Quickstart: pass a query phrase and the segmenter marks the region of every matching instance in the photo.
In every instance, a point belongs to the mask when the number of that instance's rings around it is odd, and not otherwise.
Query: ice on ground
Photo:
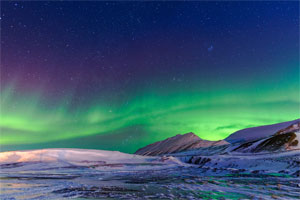
[[[300,151],[294,151],[272,154],[229,154],[225,155],[217,154],[204,156],[200,154],[200,150],[176,154],[172,156],[152,157],[132,155],[116,152],[75,149],[47,149],[39,150],[0,153],[0,199],[63,199],[67,198],[82,199],[94,198],[99,199],[260,199],[296,199],[300,196],[299,185],[300,172],[299,167]],[[218,147],[215,152],[221,151],[222,147]]]
[[[10,170],[10,166],[15,166],[13,169],[18,166],[24,170],[30,170],[31,168],[42,169],[60,167],[88,167],[96,169],[98,168],[110,170],[121,168],[125,170],[134,170],[152,168],[160,168],[171,167],[174,165],[183,165],[184,163],[180,162],[177,158],[171,157],[166,158],[160,157],[154,157],[142,156],[131,154],[122,153],[117,151],[91,150],[85,149],[43,149],[39,150],[15,151],[8,152],[4,152],[0,153],[0,166],[6,170]]]

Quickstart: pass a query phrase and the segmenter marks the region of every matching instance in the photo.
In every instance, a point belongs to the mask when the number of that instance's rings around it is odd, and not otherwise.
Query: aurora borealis
[[[34,148],[58,147],[91,148],[132,152],[145,145],[181,133],[193,132],[202,138],[212,140],[223,139],[233,132],[243,128],[292,120],[299,118],[299,94],[299,2],[281,2],[277,1],[255,2],[64,2],[2,2],[1,7],[1,112],[0,118],[1,138],[1,151]]]

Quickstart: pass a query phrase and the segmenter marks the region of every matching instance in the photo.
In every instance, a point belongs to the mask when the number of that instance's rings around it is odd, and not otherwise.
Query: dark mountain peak
[[[193,137],[197,137],[197,138],[201,139],[201,138],[192,132],[188,132],[190,133],[183,134],[183,136]]]
[[[191,132],[188,133],[184,134],[178,134],[175,136],[168,138],[164,140],[153,143],[146,146],[137,150],[134,154],[143,155],[149,155],[154,156],[158,155],[174,153],[187,150],[210,146],[223,145],[228,143],[222,140],[218,141],[211,141],[203,140],[195,134]]]

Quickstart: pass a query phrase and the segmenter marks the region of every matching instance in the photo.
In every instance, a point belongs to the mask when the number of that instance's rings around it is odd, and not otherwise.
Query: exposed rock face
[[[299,142],[297,138],[298,133],[290,132],[281,134],[277,135],[274,135],[266,139],[263,139],[244,143],[240,145],[232,151],[239,152],[249,152],[253,153],[266,152],[274,152],[278,151],[291,150],[299,148],[298,143],[299,145]]]
[[[253,153],[264,152],[272,152],[289,150],[293,150],[300,149],[299,141],[300,137],[300,122],[297,122],[293,124],[276,132],[276,133],[270,136],[265,138],[247,142],[241,144],[236,148],[231,151],[244,152],[249,152]]]
[[[300,119],[299,119],[291,121],[285,122],[269,125],[262,126],[249,128],[243,129],[235,132],[224,140],[230,143],[248,142],[253,141],[271,136],[278,132],[285,132],[285,133],[289,132],[293,132],[293,127],[296,123],[299,127]]]
[[[183,135],[179,134],[173,137],[168,138],[164,140],[148,145],[136,151],[135,154],[142,155],[154,156],[158,155],[174,153],[187,150],[195,149],[203,147],[215,146],[228,144],[229,143],[223,140],[215,141],[213,141],[203,140],[193,133],[188,133]]]
[[[290,132],[296,132],[300,130],[300,121],[298,122],[293,124],[283,129],[280,130],[275,134],[278,135]]]

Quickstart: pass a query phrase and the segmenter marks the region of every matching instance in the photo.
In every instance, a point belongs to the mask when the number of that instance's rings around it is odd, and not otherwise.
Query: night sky
[[[1,113],[0,117],[1,139],[1,151],[21,149],[59,147],[68,147],[118,150],[126,152],[132,152],[145,145],[181,133],[193,132],[202,138],[212,140],[223,139],[235,131],[243,128],[291,120],[299,118],[299,2],[174,2],[35,2],[1,2]]]

